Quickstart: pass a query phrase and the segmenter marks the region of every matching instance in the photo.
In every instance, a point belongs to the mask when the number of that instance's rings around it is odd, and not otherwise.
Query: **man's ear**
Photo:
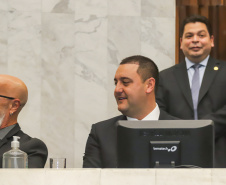
[[[147,89],[146,87],[146,93],[152,93],[150,92],[154,91],[155,87],[155,79],[152,77],[146,80],[146,85]]]
[[[211,40],[211,47],[214,47],[214,38],[213,34],[210,38]]]
[[[182,37],[180,37],[180,49],[182,49],[182,43],[181,45],[182,41]]]
[[[14,113],[20,108],[21,104],[20,100],[18,99],[14,99],[12,104],[11,111],[10,112]]]

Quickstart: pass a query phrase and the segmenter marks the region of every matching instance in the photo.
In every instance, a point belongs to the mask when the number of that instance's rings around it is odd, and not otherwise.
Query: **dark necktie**
[[[198,101],[200,86],[199,73],[199,69],[201,66],[200,64],[196,64],[192,66],[194,69],[194,74],[192,79],[192,83],[191,90],[193,102],[194,114],[194,119],[196,120],[198,119],[198,115],[197,110]]]

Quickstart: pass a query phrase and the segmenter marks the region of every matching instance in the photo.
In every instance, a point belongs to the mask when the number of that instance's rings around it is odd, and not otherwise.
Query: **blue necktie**
[[[198,119],[198,115],[197,110],[198,101],[200,86],[199,73],[199,69],[201,66],[200,64],[196,64],[192,66],[194,69],[194,74],[192,79],[192,83],[191,90],[193,102],[194,114],[194,119],[196,120]]]

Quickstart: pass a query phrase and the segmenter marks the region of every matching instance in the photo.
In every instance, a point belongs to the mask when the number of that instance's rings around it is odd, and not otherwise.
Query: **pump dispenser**
[[[11,145],[12,149],[9,151],[4,153],[3,156],[3,165],[2,163],[3,168],[27,168],[28,166],[28,161],[27,154],[19,149],[20,144],[18,140],[21,137],[17,136],[13,136],[13,142],[12,140]]]
[[[20,144],[18,140],[19,139],[21,138],[18,136],[13,136],[13,141],[11,143],[11,147],[15,149],[15,148],[19,148]]]

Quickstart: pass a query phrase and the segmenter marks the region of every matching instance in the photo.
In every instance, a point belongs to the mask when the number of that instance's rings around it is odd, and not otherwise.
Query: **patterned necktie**
[[[199,73],[199,69],[201,66],[200,64],[196,64],[192,66],[194,69],[194,74],[192,79],[192,83],[191,90],[193,102],[194,114],[194,119],[196,120],[198,119],[198,115],[197,110],[198,101],[200,86]]]

